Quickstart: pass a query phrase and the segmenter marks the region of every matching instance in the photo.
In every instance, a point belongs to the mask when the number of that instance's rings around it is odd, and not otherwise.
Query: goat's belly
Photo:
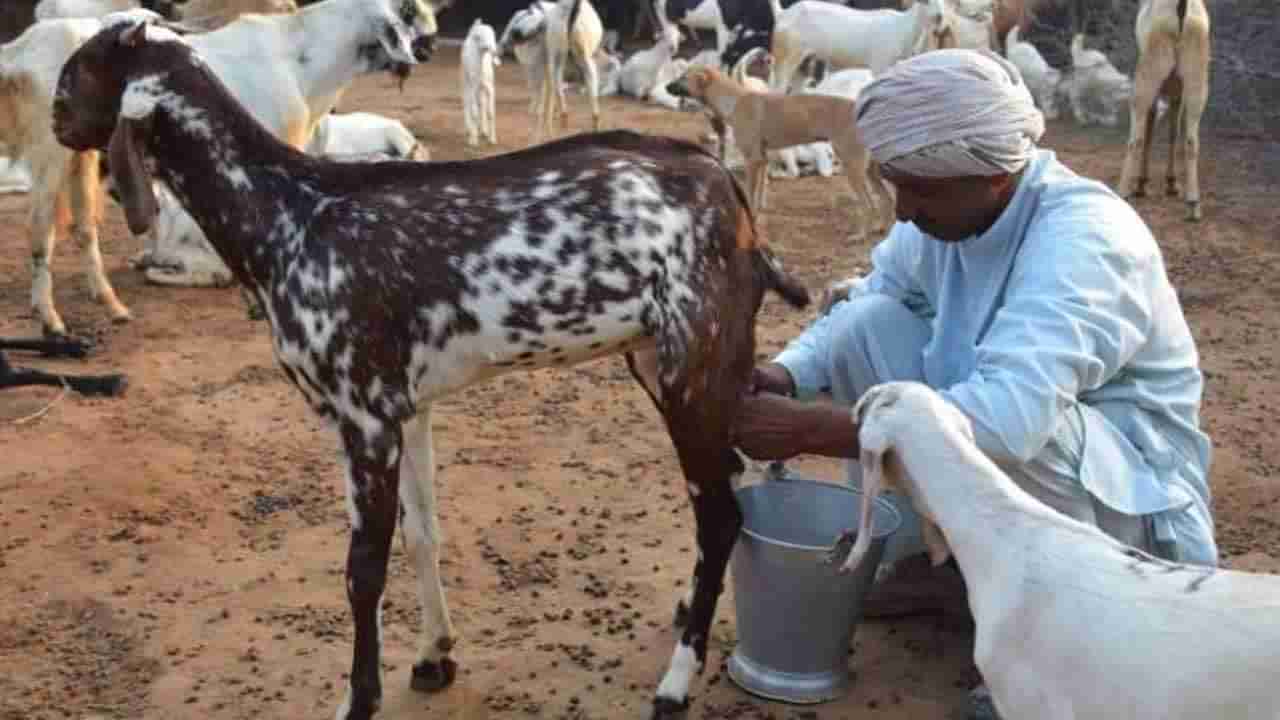
[[[431,399],[473,383],[512,372],[551,367],[565,367],[596,358],[650,347],[654,341],[640,322],[641,303],[622,303],[600,315],[550,315],[516,328],[509,322],[485,322],[478,334],[453,338],[443,352],[426,352],[437,357],[435,361],[428,360],[428,371],[414,394],[420,398]]]

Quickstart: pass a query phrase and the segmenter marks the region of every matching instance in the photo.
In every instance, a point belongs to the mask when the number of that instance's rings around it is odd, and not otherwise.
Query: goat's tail
[[[767,242],[758,228],[745,189],[740,181],[727,167],[723,169],[730,179],[739,202],[738,223],[736,230],[737,248],[751,251],[756,272],[763,281],[766,290],[773,290],[789,304],[798,309],[806,307],[811,299],[808,291],[801,282],[787,272],[769,247]]]
[[[1188,8],[1188,0],[1178,0],[1176,7],[1177,14],[1179,22],[1179,34],[1183,31]]]
[[[571,33],[574,27],[582,5],[582,0],[572,0],[571,8],[568,17],[568,21],[566,26],[566,30]]]

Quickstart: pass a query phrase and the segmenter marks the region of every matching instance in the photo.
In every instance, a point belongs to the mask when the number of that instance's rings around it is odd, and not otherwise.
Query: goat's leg
[[[401,502],[401,523],[406,549],[417,572],[422,622],[417,658],[412,669],[411,686],[416,691],[435,691],[448,687],[456,679],[457,663],[449,656],[456,639],[439,573],[439,556],[442,537],[439,526],[435,492],[435,467],[431,429],[430,406],[420,409],[418,416],[403,424],[404,456],[401,461],[399,494]]]
[[[586,80],[593,121],[593,130],[598,132],[601,128],[601,114],[599,100],[598,70],[594,59],[589,55],[585,55],[581,60],[581,67]]]
[[[65,211],[67,199],[65,192],[59,191],[53,196],[44,191],[49,187],[41,175],[33,172],[33,178],[30,220],[32,263],[31,305],[42,326],[43,332],[46,336],[66,335],[66,327],[54,304],[51,262],[56,243],[56,217]]]
[[[124,322],[131,319],[131,312],[118,298],[105,273],[100,248],[98,230],[101,197],[98,152],[79,152],[72,155],[72,169],[68,191],[71,215],[71,235],[77,241],[84,258],[86,275],[91,297],[105,306],[113,322]]]
[[[1199,131],[1202,114],[1207,102],[1208,84],[1206,79],[1192,91],[1184,92],[1181,116],[1183,156],[1185,180],[1185,200],[1187,207],[1187,221],[1198,221],[1202,218],[1200,188],[1198,173],[1198,163],[1200,146]]]
[[[360,424],[349,422],[340,427],[344,447],[351,535],[346,572],[346,587],[354,622],[354,651],[347,695],[336,716],[338,720],[370,720],[380,707],[382,695],[380,658],[381,650],[381,604],[386,581],[391,541],[396,526],[401,452],[401,429],[396,423],[371,419]],[[371,422],[377,425],[371,432],[366,432]]]
[[[1146,174],[1140,166],[1140,162],[1145,163],[1139,156],[1146,146],[1149,134],[1153,128],[1149,127],[1149,119],[1154,117],[1153,111],[1162,85],[1173,69],[1174,57],[1169,47],[1158,44],[1147,48],[1147,56],[1140,59],[1136,73],[1130,107],[1130,133],[1120,180],[1116,191],[1123,197],[1140,197],[1145,194]],[[1081,102],[1077,87],[1073,83],[1071,95],[1073,110],[1078,114],[1082,111],[1077,107]]]
[[[567,63],[569,58],[567,51],[557,59],[555,76],[556,80],[554,87],[557,100],[557,115],[552,117],[558,118],[558,131],[563,132],[569,128],[569,115],[564,76]]]
[[[697,529],[698,559],[693,577],[687,623],[656,693],[653,714],[654,719],[680,716],[687,709],[689,688],[695,674],[700,674],[706,665],[707,642],[731,552],[742,524],[742,517],[733,493],[732,477],[744,470],[740,460],[728,446],[716,451],[679,437],[684,431],[695,432],[693,422],[677,422],[668,426],[684,428],[672,433],[686,478]]]
[[[486,136],[489,143],[496,145],[498,142],[496,126],[496,90],[492,83],[486,85],[484,96],[484,110],[485,126],[487,131]]]
[[[1183,120],[1181,93],[1179,92],[1171,97],[1167,114],[1169,129],[1169,150],[1167,162],[1165,195],[1171,197],[1176,197],[1180,194],[1177,171],[1177,161],[1179,154],[1179,139],[1185,131]],[[1153,104],[1152,115],[1154,116],[1157,107]]]
[[[1143,137],[1141,165],[1133,195],[1135,197],[1145,197],[1146,189],[1150,176],[1150,160],[1156,128],[1158,123],[1157,116],[1157,105],[1153,103],[1147,113],[1147,122],[1146,131]]]

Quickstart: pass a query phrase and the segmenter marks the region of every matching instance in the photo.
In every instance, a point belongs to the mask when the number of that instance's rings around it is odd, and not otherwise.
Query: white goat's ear
[[[927,518],[922,518],[922,537],[927,549],[932,565],[936,567],[942,565],[950,556],[950,549],[939,527]]]
[[[149,132],[150,118],[136,119],[121,114],[118,119],[108,146],[108,160],[130,231],[135,235],[145,234],[151,227],[157,212],[157,204],[154,193],[152,180],[141,152],[144,134]]]

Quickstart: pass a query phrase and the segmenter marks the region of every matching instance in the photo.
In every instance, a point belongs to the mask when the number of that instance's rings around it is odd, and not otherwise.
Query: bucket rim
[[[770,480],[738,488],[735,492],[735,501],[739,494],[750,489],[773,483],[798,484],[806,484],[839,491],[858,496],[864,495],[863,491],[840,484],[812,480],[790,473],[783,479]],[[887,538],[901,528],[903,516],[893,504],[881,496],[877,496],[873,499],[877,507],[886,511],[891,521],[887,527],[875,526],[871,536],[873,541]],[[779,547],[790,549],[812,551],[830,551],[835,547],[835,543],[828,545],[812,545],[789,542],[765,536],[749,529],[744,522],[739,531],[754,539]]]

